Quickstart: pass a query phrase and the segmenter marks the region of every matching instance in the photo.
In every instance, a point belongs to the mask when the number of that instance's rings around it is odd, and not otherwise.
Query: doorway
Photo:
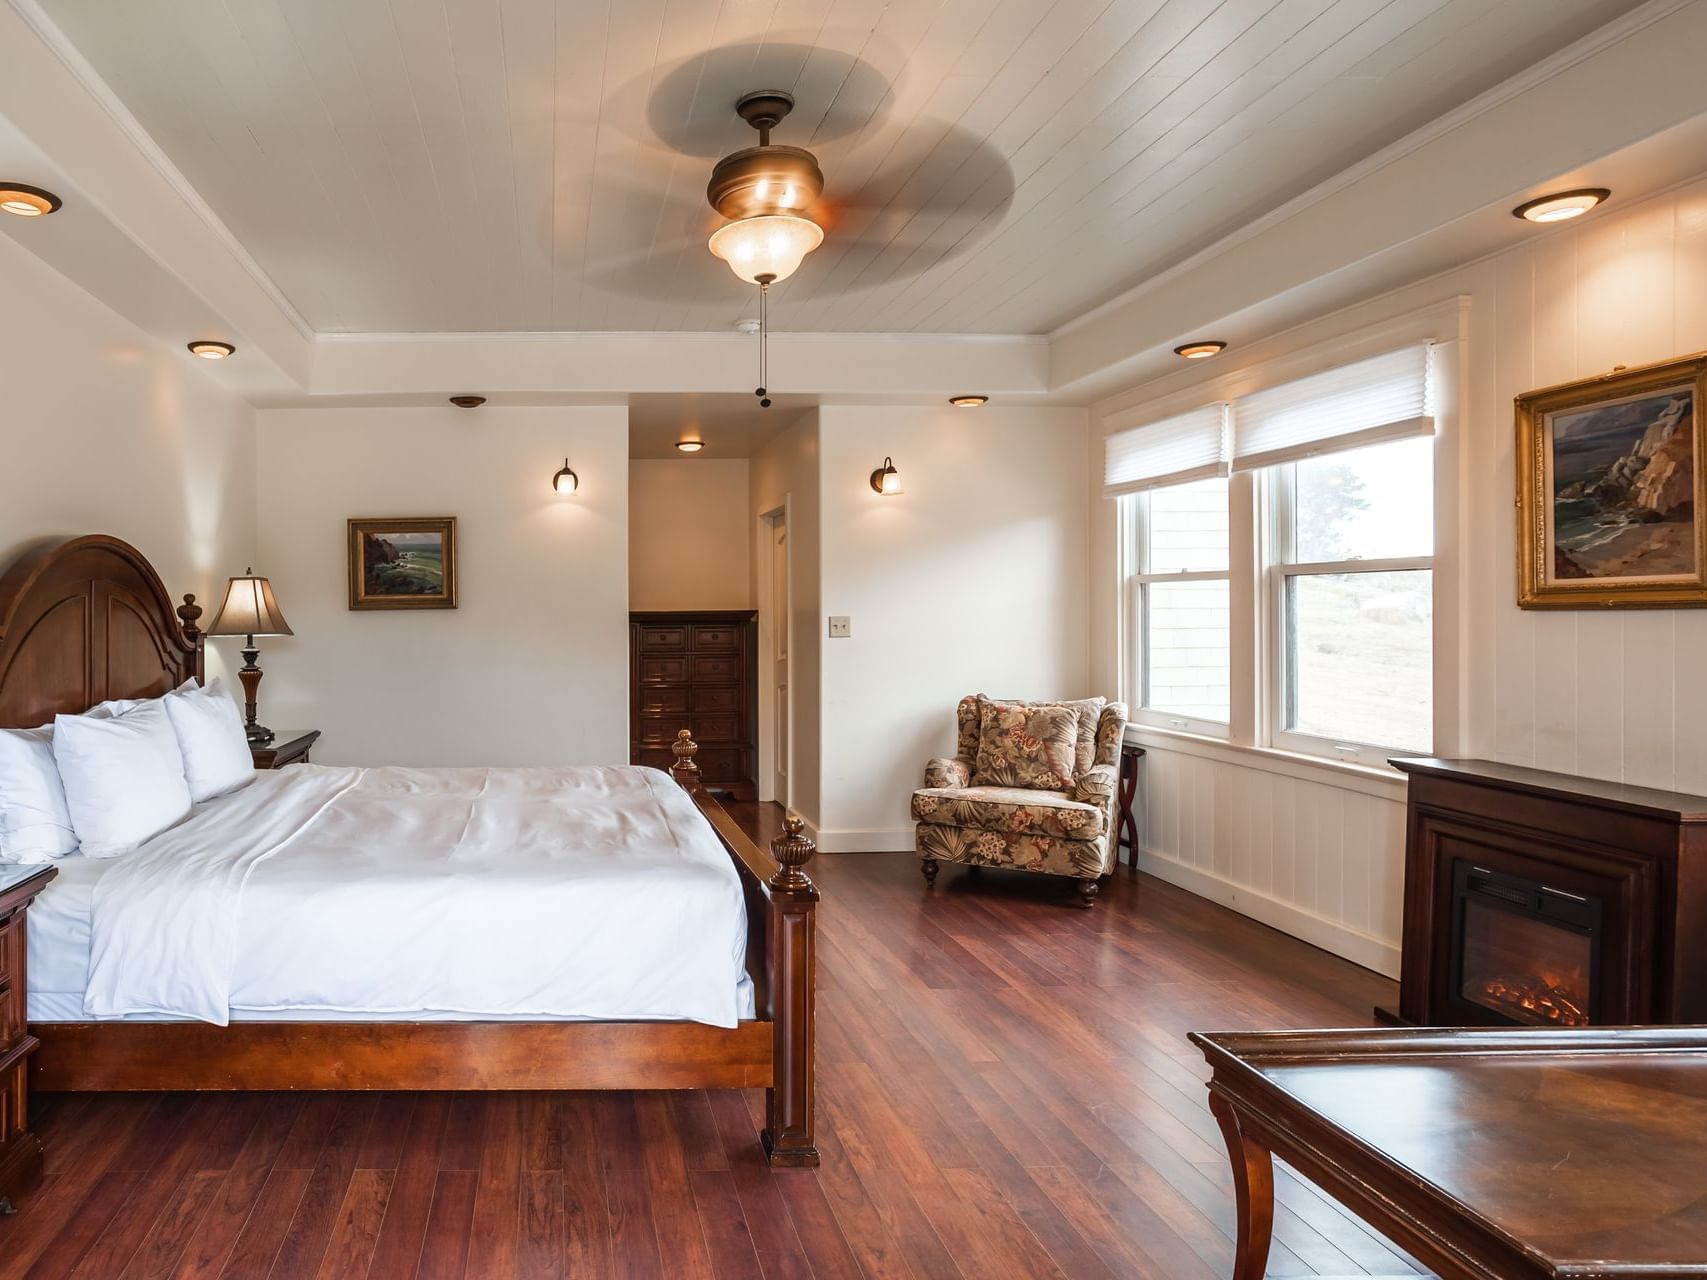
[[[761,516],[760,636],[762,747],[761,754],[769,766],[760,765],[764,781],[768,783],[769,798],[786,807],[790,804],[790,778],[792,706],[790,684],[791,615],[791,584],[788,513],[786,505]]]

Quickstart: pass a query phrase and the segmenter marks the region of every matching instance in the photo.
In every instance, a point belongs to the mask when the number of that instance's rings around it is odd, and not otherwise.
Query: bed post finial
[[[700,747],[692,738],[690,730],[684,728],[678,732],[677,737],[671,748],[675,761],[670,770],[672,776],[683,788],[691,793],[700,789],[700,771],[694,757]]]
[[[198,627],[198,622],[204,611],[196,602],[195,593],[184,593],[183,602],[176,610],[184,637],[195,649],[195,677],[198,683],[204,682],[204,632]]]
[[[815,855],[816,847],[813,841],[803,835],[804,823],[798,816],[789,813],[784,820],[784,834],[771,839],[770,848],[773,859],[780,864],[779,869],[768,882],[771,888],[778,890],[808,890],[813,888],[812,880],[800,869]]]

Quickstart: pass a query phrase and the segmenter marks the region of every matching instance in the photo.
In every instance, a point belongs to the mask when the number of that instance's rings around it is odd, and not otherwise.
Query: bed
[[[43,1091],[120,1090],[765,1088],[764,1151],[773,1166],[813,1166],[815,887],[802,868],[814,851],[792,818],[766,856],[700,784],[691,734],[682,732],[670,774],[628,766],[517,770],[356,769],[301,765],[265,773],[118,859],[66,858],[29,913],[29,1023],[38,1044],[30,1084]],[[29,549],[0,579],[0,728],[25,728],[117,698],[153,698],[202,673],[201,612],[191,595],[178,608],[141,552],[113,537],[91,535]]]

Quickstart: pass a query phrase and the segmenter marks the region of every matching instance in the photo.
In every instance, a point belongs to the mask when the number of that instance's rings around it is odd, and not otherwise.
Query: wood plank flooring
[[[1371,1005],[1395,995],[1390,982],[1122,866],[1091,913],[1072,908],[1066,884],[947,867],[928,895],[911,855],[847,855],[813,863],[821,888],[819,1171],[769,1171],[756,1142],[762,1095],[739,1092],[476,1095],[65,1095],[37,1099],[49,1176],[0,1227],[0,1277],[324,1277],[649,1277],[1134,1277],[1200,1280],[1231,1274],[1233,1207],[1222,1144],[1204,1104],[1202,1061],[1183,1039],[1187,1030],[1368,1024]],[[1272,1276],[1412,1275],[1412,1263],[1310,1186],[1282,1171]],[[774,810],[736,805],[741,820],[764,837],[775,828]]]

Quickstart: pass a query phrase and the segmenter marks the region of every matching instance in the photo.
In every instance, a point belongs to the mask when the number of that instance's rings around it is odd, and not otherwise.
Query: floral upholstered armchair
[[[1002,701],[979,694],[963,698],[958,705],[958,743],[955,757],[932,759],[926,766],[924,786],[913,794],[911,812],[916,824],[916,846],[927,885],[933,885],[941,862],[1009,868],[1074,877],[1082,907],[1093,904],[1100,880],[1113,866],[1116,794],[1120,747],[1127,717],[1126,705],[1099,698],[1046,704]]]

